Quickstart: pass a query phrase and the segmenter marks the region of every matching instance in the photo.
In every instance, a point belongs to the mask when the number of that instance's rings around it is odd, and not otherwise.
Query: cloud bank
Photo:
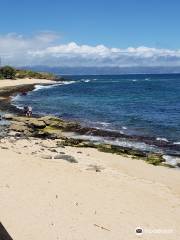
[[[69,66],[73,67],[78,66],[97,66],[95,67],[110,66],[126,67],[135,66],[180,66],[180,50],[160,49],[141,46],[136,48],[132,47],[129,47],[125,49],[117,48],[109,48],[103,45],[92,46],[88,45],[79,45],[75,42],[71,42],[66,44],[61,44],[58,35],[52,32],[43,32],[41,33],[29,38],[13,33],[5,35],[0,35],[0,55],[2,58],[3,64],[10,64],[15,66],[36,65],[61,66]]]

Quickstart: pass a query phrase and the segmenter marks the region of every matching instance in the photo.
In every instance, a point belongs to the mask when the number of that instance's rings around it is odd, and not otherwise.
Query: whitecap
[[[58,86],[72,84],[77,82],[75,81],[63,81],[56,84],[48,85],[36,85],[34,90],[32,91],[38,91],[44,89],[50,89]]]
[[[59,85],[63,85],[63,84],[67,85],[72,84],[78,82],[76,81],[63,81],[62,84],[57,84]]]
[[[99,124],[105,126],[109,126],[111,124],[107,122],[98,122]]]
[[[99,121],[91,122],[90,120],[89,124],[97,126],[101,126],[106,127],[110,125],[110,123],[101,121]],[[97,127],[96,126],[96,128],[97,128]]]
[[[13,101],[17,101],[20,100],[21,96],[22,95],[18,94],[15,96],[11,96],[11,100]]]
[[[175,142],[172,144],[176,145],[180,145],[180,142]]]
[[[32,91],[36,91],[46,88],[47,86],[46,87],[42,85],[36,85],[34,90]]]
[[[32,91],[38,91],[44,89],[49,89],[55,87],[59,85],[63,85],[61,84],[55,84],[51,85],[47,85],[49,86],[41,85],[36,85],[34,90]]]
[[[168,139],[159,137],[157,137],[156,140],[159,141],[169,142]]]
[[[86,83],[90,82],[90,79],[81,79],[81,82],[85,82]]]
[[[13,105],[18,109],[23,110],[25,108],[23,106],[17,105]]]

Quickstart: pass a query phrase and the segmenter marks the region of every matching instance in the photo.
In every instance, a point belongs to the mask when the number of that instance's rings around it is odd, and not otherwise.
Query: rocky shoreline
[[[17,108],[11,104],[11,97],[20,93],[25,92],[32,91],[35,87],[36,84],[29,84],[29,85],[10,87],[0,89],[0,110],[6,113],[3,117],[3,119],[8,120],[10,124],[6,128],[5,134],[10,137],[14,137],[15,139],[26,138],[49,139],[57,141],[57,145],[62,146],[85,147],[97,148],[100,151],[123,155],[128,156],[145,160],[148,163],[155,165],[162,165],[172,167],[171,165],[167,164],[161,153],[157,153],[135,149],[128,147],[116,146],[109,144],[95,143],[89,140],[77,139],[72,138],[70,133],[76,133],[80,135],[99,136],[104,137],[121,138],[125,138],[129,140],[136,141],[142,141],[148,144],[154,144],[155,139],[136,136],[126,136],[123,134],[116,132],[111,132],[94,128],[82,127],[79,123],[75,122],[65,121],[57,117],[51,116],[38,116],[36,115],[31,118],[24,117],[22,110]],[[179,147],[163,141],[157,141],[155,145],[163,148],[172,147],[175,151]]]
[[[10,125],[8,127],[6,132],[7,136],[12,137],[15,139],[27,139],[31,138],[49,140],[56,140],[57,147],[64,147],[66,146],[86,148],[86,147],[95,148],[101,151],[116,154],[127,156],[130,156],[137,159],[142,159],[151,164],[156,165],[163,165],[167,166],[164,159],[162,154],[145,152],[126,147],[115,146],[108,144],[97,144],[87,140],[77,139],[72,138],[66,136],[66,133],[81,131],[81,127],[83,131],[83,128],[79,124],[75,122],[71,122],[63,121],[62,119],[51,116],[37,117],[27,118],[29,117],[20,116],[9,114],[5,114],[3,118],[6,120],[10,121]]]

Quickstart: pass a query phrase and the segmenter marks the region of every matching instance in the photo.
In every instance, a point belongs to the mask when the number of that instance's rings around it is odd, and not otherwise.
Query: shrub
[[[0,72],[0,80],[3,79],[3,76]]]
[[[14,79],[16,74],[16,70],[12,67],[9,66],[5,66],[1,68],[0,71],[0,76],[2,76],[2,78],[9,79]]]

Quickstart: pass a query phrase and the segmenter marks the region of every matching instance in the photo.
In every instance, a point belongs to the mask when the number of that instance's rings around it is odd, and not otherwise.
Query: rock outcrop
[[[127,147],[119,146],[115,146],[110,144],[106,144],[94,143],[90,141],[86,140],[70,138],[65,136],[65,132],[79,132],[80,129],[83,129],[78,123],[74,122],[67,122],[59,118],[51,116],[32,118],[10,115],[12,114],[7,114],[3,118],[10,120],[9,135],[11,132],[19,134],[19,136],[30,137],[35,137],[45,139],[45,138],[52,139],[59,139],[59,142],[57,142],[57,147],[71,146],[76,147],[87,147],[96,148],[100,151],[112,153],[122,155],[129,155],[133,157],[131,158],[136,158],[143,159],[148,163],[155,165],[164,165],[165,160],[162,154],[156,153],[151,153],[144,151]],[[63,157],[58,155],[57,158]],[[70,162],[73,159],[69,159]]]

